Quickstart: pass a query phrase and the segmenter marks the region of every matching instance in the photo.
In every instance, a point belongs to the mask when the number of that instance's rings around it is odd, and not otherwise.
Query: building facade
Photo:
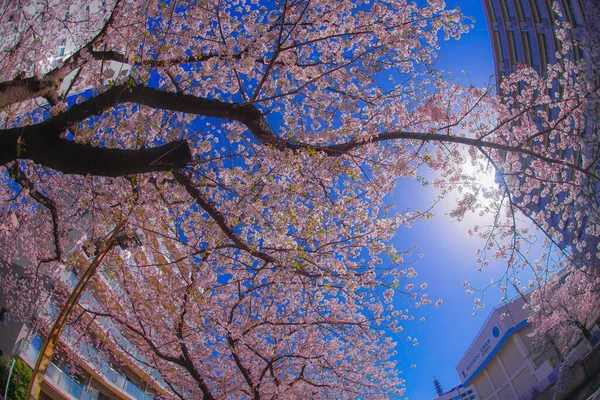
[[[556,53],[559,48],[559,43],[555,36],[554,29],[557,21],[556,16],[552,9],[553,0],[483,0],[483,3],[491,41],[495,67],[495,74],[499,84],[506,75],[516,71],[519,64],[531,66],[540,74],[545,74],[548,65],[557,63]],[[564,18],[572,27],[571,34],[574,39],[581,36],[585,24],[583,12],[584,6],[582,0],[559,0],[557,3]],[[573,56],[577,59],[581,59],[581,51],[575,47]]]
[[[41,400],[151,400],[160,395],[167,398],[174,397],[168,385],[132,340],[132,336],[119,326],[109,317],[93,317],[88,313],[76,314],[86,328],[84,332],[67,325],[62,333],[52,362],[47,369],[42,387]],[[115,268],[127,268],[140,274],[149,275],[149,270],[168,270],[176,268],[180,271],[193,269],[194,262],[186,255],[181,243],[165,235],[139,228],[135,231],[124,231],[117,235],[112,249],[113,257],[106,257],[87,286],[78,303],[89,310],[101,311],[106,310],[101,299],[124,293],[124,289],[114,275]],[[45,304],[45,309],[31,310],[31,317],[26,321],[11,321],[11,302],[0,286],[0,356],[18,357],[33,369],[40,353],[49,328],[60,311],[57,304],[63,304],[51,297]],[[61,265],[57,267],[59,278],[50,278],[54,285],[49,292],[60,287],[63,292],[72,292],[80,278],[98,253],[94,244],[85,233],[73,231],[70,243],[64,246],[69,250],[71,267]],[[0,264],[0,284],[4,273],[21,275],[23,260],[14,258],[12,265]],[[115,260],[121,262],[118,266],[111,264]]]
[[[167,386],[157,372],[147,366],[142,356],[136,353],[135,347],[122,333],[115,341],[115,332],[120,332],[117,326],[109,320],[81,316],[89,319],[87,334],[92,340],[82,340],[76,332],[71,332],[69,326],[65,327],[52,363],[48,367],[42,387],[40,399],[65,400],[152,400],[157,394],[170,395]],[[0,322],[0,355],[18,357],[33,369],[45,339],[44,333],[47,329],[44,318],[56,316],[59,311],[54,305],[54,301],[50,299],[47,304],[47,310],[36,310],[32,319],[26,324],[22,322],[10,320],[10,308],[4,294],[0,290],[0,306],[3,318]],[[155,236],[138,233],[130,233],[120,241],[118,236],[116,251],[131,264],[147,263],[147,259],[151,258],[159,264],[167,262],[166,258],[176,250],[174,246]],[[101,266],[96,273],[96,278],[89,284],[79,303],[89,305],[99,310],[101,306],[95,297],[96,293],[117,292],[122,289]],[[75,243],[74,252],[83,270],[90,263],[95,254],[86,246],[85,234]],[[61,281],[68,290],[72,290],[78,282],[82,271],[74,269],[66,270],[61,275]],[[130,249],[131,245],[139,247],[135,257],[131,257]],[[162,253],[158,255],[146,250],[160,248]],[[14,264],[9,267],[13,272],[19,269],[19,265]]]
[[[528,313],[524,307],[527,296],[519,296],[510,302],[496,307],[492,310],[485,323],[455,367],[462,384],[434,400],[444,400],[476,399],[485,400],[531,400],[536,392],[540,392],[547,387],[556,371],[557,360],[550,359],[544,354],[535,354],[532,341],[529,335],[532,331],[532,327],[528,320]]]
[[[558,22],[567,22],[571,28],[566,31],[569,39],[583,42],[573,47],[567,55],[573,61],[597,59],[597,49],[590,50],[589,45],[593,29],[592,15],[600,13],[600,6],[593,1],[580,0],[483,0],[484,7],[492,48],[498,91],[505,76],[514,72],[522,65],[533,67],[541,76],[545,75],[549,65],[560,63],[556,56],[562,46],[556,37],[555,30]],[[555,213],[550,216],[546,215],[547,231],[561,248],[570,247],[575,260],[582,265],[595,265],[600,268],[600,232],[594,232],[600,222],[596,214],[600,214],[600,182],[588,182],[582,194],[590,199],[586,210],[572,210],[572,215],[579,211],[585,215],[583,225],[577,226],[574,216],[567,219]],[[522,205],[532,216],[543,212],[549,200],[547,195],[539,193],[530,193],[531,197],[540,200],[535,204],[530,202]],[[587,119],[585,126],[579,134],[583,137],[597,137],[597,116]],[[588,149],[577,155],[575,159],[589,158],[594,159],[599,150],[597,144],[592,144]],[[597,64],[590,62],[588,74],[598,82]],[[551,98],[561,90],[555,81],[549,91]],[[555,193],[555,200],[561,202],[567,197],[567,193]],[[556,119],[555,110],[549,110],[549,121]],[[600,164],[595,167],[600,172]],[[552,8],[556,5],[558,13]],[[564,171],[570,176],[571,171]],[[543,129],[540,122],[539,128]]]
[[[471,395],[474,400],[531,400],[557,382],[561,368],[565,362],[568,369],[578,361],[587,357],[597,344],[600,337],[600,320],[594,318],[588,322],[587,330],[592,334],[586,339],[582,334],[569,350],[567,358],[556,349],[552,350],[536,348],[530,336],[534,328],[529,321],[529,302],[533,291],[518,296],[510,301],[495,307],[455,367],[461,383],[457,386],[439,396],[433,400],[471,400]],[[568,272],[563,270],[556,276],[562,285]]]
[[[528,313],[524,308],[526,298],[520,296],[511,302],[497,307],[493,310],[476,338],[455,367],[463,385],[473,385],[478,396],[483,400],[487,399],[502,400],[531,398],[533,389],[553,372],[555,365],[555,361],[547,359],[545,354],[535,354],[533,349],[532,340],[529,336],[533,328],[528,321]]]

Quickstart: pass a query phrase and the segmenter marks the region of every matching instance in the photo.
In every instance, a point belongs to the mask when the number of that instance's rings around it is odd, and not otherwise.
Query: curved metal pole
[[[8,393],[9,386],[11,378],[16,360],[16,354],[13,358],[9,374],[7,380],[4,393],[4,399],[8,399],[7,393]]]
[[[64,327],[72,310],[79,300],[89,281],[107,254],[116,244],[116,237],[124,228],[126,222],[121,222],[115,229],[108,240],[106,247],[97,255],[77,284],[52,327],[47,339],[44,343],[37,359],[35,367],[32,374],[32,378],[29,387],[27,397],[28,400],[37,400],[41,391],[41,386],[48,366],[54,354],[55,348]]]

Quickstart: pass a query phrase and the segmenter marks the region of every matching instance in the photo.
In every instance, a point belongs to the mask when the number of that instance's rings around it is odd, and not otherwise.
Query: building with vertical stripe
[[[483,0],[492,47],[497,80],[499,84],[505,76],[516,71],[518,64],[529,65],[541,74],[545,74],[547,65],[557,63],[556,53],[559,48],[559,44],[554,33],[554,27],[557,21],[556,16],[552,9],[552,0]],[[577,39],[582,36],[585,23],[583,13],[583,0],[559,0],[557,3],[564,18],[572,27],[571,34],[573,39]],[[582,55],[579,48],[574,48],[573,55],[575,60],[580,59]]]
[[[595,47],[600,47],[600,43],[592,43],[594,26],[593,18],[599,18],[600,5],[590,0],[496,0],[483,0],[492,49],[498,93],[504,77],[516,71],[521,64],[532,67],[543,77],[546,73],[549,65],[560,63],[556,56],[561,45],[555,34],[554,30],[559,22],[568,22],[571,28],[567,30],[568,38],[576,42],[583,41],[580,45],[575,45],[567,55],[572,61],[586,60],[597,61],[599,55],[588,52],[590,43]],[[548,232],[554,237],[561,248],[570,247],[576,261],[584,265],[594,265],[599,262],[600,246],[599,234],[589,234],[587,227],[599,225],[598,215],[600,208],[600,182],[590,182],[584,196],[589,197],[591,209],[573,210],[572,215],[581,210],[584,216],[584,225],[574,228],[576,220],[572,216],[566,222],[564,216],[555,214],[545,218],[548,225]],[[539,198],[539,203],[522,204],[532,215],[544,211],[548,201],[548,196],[543,196],[538,193],[530,193],[532,198]],[[598,116],[588,119],[585,127],[579,134],[584,137],[597,137],[598,123]],[[593,159],[598,150],[596,144],[574,158],[582,160],[582,156]],[[598,83],[597,63],[589,62],[589,73]],[[561,90],[555,81],[549,91],[552,97]],[[554,193],[556,201],[562,201],[567,193]],[[554,108],[549,114],[550,120],[556,117]],[[556,4],[558,13],[553,10],[553,4]],[[595,169],[600,172],[600,163]],[[586,254],[592,254],[591,258]]]

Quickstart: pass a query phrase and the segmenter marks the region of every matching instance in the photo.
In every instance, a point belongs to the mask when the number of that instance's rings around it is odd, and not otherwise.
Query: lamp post
[[[10,369],[6,384],[4,394],[4,399],[7,399],[7,396],[10,382],[13,370],[16,360],[16,356],[13,355],[12,363]]]
[[[8,399],[8,392],[9,386],[13,371],[15,363],[16,363],[17,357],[20,354],[24,347],[27,343],[24,339],[20,339],[14,347],[11,355],[12,357],[12,361],[8,376],[4,392],[4,399]]]

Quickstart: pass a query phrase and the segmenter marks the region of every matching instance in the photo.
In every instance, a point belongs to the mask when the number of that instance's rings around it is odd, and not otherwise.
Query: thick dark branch
[[[397,131],[383,133],[375,137],[370,142],[359,142],[352,140],[346,143],[321,148],[317,146],[302,145],[303,147],[312,148],[323,151],[330,156],[345,154],[354,149],[370,143],[403,139],[404,140],[416,140],[426,142],[437,142],[463,144],[481,149],[493,149],[507,152],[527,155],[551,164],[556,164],[573,169],[585,175],[600,179],[600,177],[594,175],[587,169],[560,159],[545,156],[525,147],[514,146],[497,143],[474,138],[463,137],[444,134],[427,134],[412,132]]]
[[[191,159],[190,149],[186,141],[173,141],[162,146],[132,150],[109,148],[101,148],[86,144],[80,144],[68,139],[54,138],[42,135],[28,134],[21,136],[16,132],[0,133],[0,165],[19,159],[25,159],[67,174],[106,176],[121,176],[160,171],[168,171],[185,166]]]
[[[257,388],[254,384],[252,378],[248,369],[243,365],[242,361],[238,355],[235,348],[236,343],[228,333],[227,339],[231,354],[237,367],[242,374],[246,382],[253,393],[254,400],[260,400],[260,393]]]
[[[36,97],[42,97],[50,93],[49,92],[58,88],[52,81],[48,80],[41,81],[34,77],[30,77],[23,79],[17,79],[9,81],[0,82],[0,109],[8,105]]]
[[[435,142],[454,143],[527,155],[552,164],[556,164],[573,169],[588,176],[592,175],[590,171],[572,163],[542,155],[526,147],[514,146],[497,143],[480,139],[433,133],[429,134],[415,132],[399,131],[386,132],[376,136],[368,142],[352,140],[345,143],[327,146],[322,146],[292,142],[286,139],[282,139],[274,135],[260,110],[253,105],[234,104],[177,93],[171,93],[145,87],[136,87],[125,96],[129,101],[151,107],[224,119],[237,121],[245,125],[257,140],[263,144],[271,146],[280,150],[314,149],[323,152],[329,156],[339,156],[370,143],[398,140],[416,140],[424,142]],[[593,177],[600,180],[598,176]]]
[[[185,316],[187,313],[187,308],[189,297],[189,292],[193,284],[194,279],[192,273],[192,283],[188,286],[184,295],[181,315],[178,323],[176,335],[179,341],[179,346],[182,353],[180,359],[182,362],[184,367],[196,381],[203,394],[203,398],[207,400],[215,400],[206,382],[202,377],[196,368],[192,360],[191,354],[188,347],[185,342],[184,337],[183,330],[185,323]]]
[[[395,131],[382,133],[367,141],[351,140],[345,143],[330,145],[317,145],[293,142],[276,136],[271,130],[262,112],[253,104],[230,103],[179,93],[167,92],[162,90],[141,86],[132,87],[117,85],[94,97],[69,109],[53,118],[36,125],[0,131],[0,165],[18,158],[27,158],[33,161],[56,165],[56,169],[69,173],[81,173],[81,169],[74,172],[63,170],[56,156],[50,154],[41,162],[29,156],[24,156],[23,151],[29,152],[31,146],[43,141],[43,137],[52,136],[56,137],[66,129],[94,115],[100,114],[117,104],[132,103],[165,110],[240,122],[245,125],[251,134],[262,144],[281,150],[313,149],[324,153],[329,156],[341,156],[370,143],[399,140],[415,140],[423,142],[432,142],[453,143],[526,155],[539,159],[545,162],[573,169],[588,176],[600,179],[588,170],[572,163],[546,156],[525,147],[507,145],[479,139],[444,134]],[[119,175],[153,171],[157,169],[150,168],[148,163],[145,169],[123,173]],[[23,139],[26,147],[19,149],[16,144],[19,137]],[[85,172],[102,175],[103,168]],[[170,169],[176,168],[176,162],[169,162]]]

